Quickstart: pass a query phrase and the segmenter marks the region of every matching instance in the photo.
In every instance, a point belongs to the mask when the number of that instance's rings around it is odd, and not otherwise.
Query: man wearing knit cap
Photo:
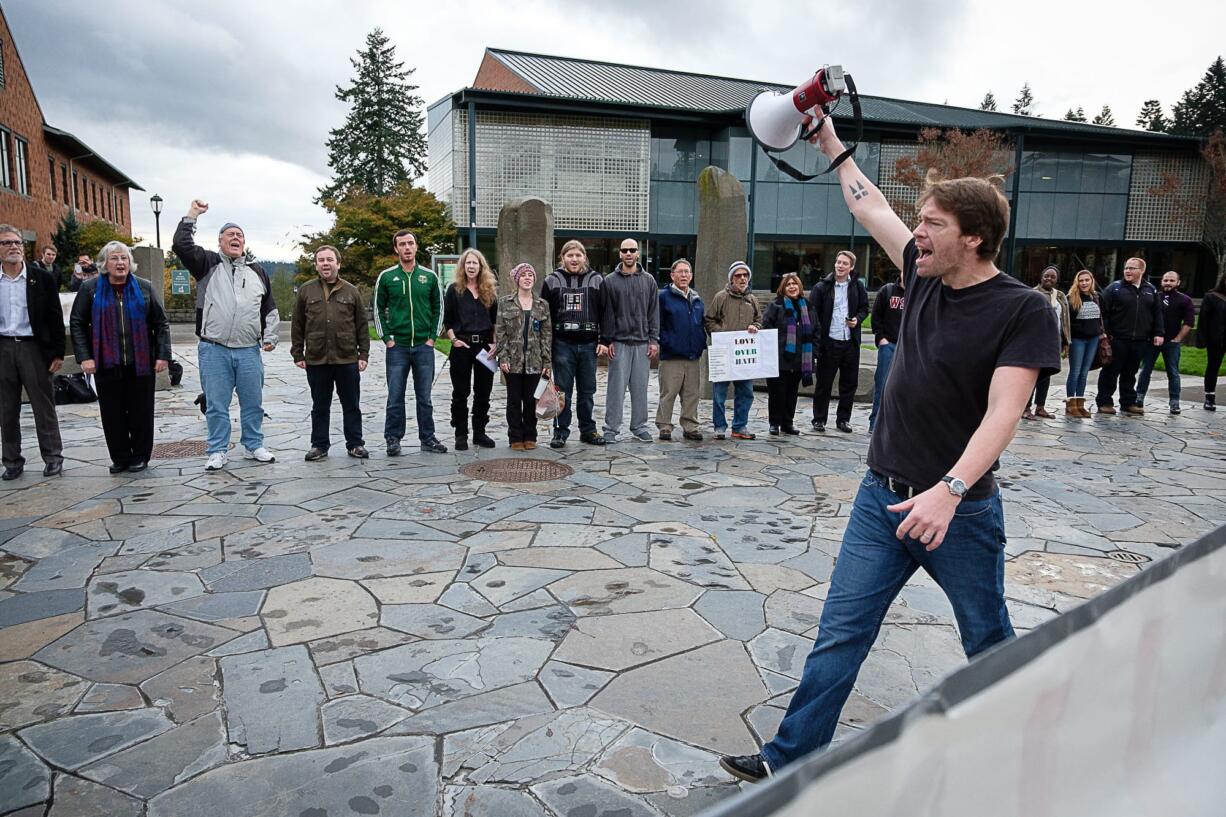
[[[619,251],[621,262],[605,279],[602,285],[600,339],[596,354],[608,357],[608,377],[604,426],[605,444],[617,444],[622,424],[625,393],[628,387],[631,395],[631,413],[630,432],[637,441],[651,443],[653,435],[648,425],[647,395],[651,362],[657,357],[659,348],[659,309],[658,292],[654,279],[645,272],[639,263],[638,241],[629,238],[622,241]]]
[[[704,316],[704,325],[708,334],[727,331],[745,331],[756,333],[761,327],[763,319],[761,306],[749,288],[751,270],[745,262],[736,261],[729,267],[727,287],[714,296],[710,308]],[[753,400],[753,380],[748,380],[731,381],[734,391],[734,407],[732,425],[732,438],[742,440],[753,440],[756,436],[747,430],[747,424]],[[725,409],[729,381],[712,382],[714,438],[724,440],[728,426]]]
[[[1059,276],[1059,268],[1050,264],[1041,271],[1040,282],[1034,289],[1046,298],[1054,310],[1059,326],[1062,358],[1067,356],[1071,335],[1071,321],[1067,295],[1057,287]],[[1053,417],[1044,406],[1050,384],[1051,374],[1039,376],[1031,399],[1022,415],[1024,419],[1031,420]]]
[[[207,405],[208,449],[207,471],[221,470],[227,464],[231,430],[230,407],[234,393],[238,393],[244,458],[270,464],[276,458],[264,447],[262,393],[264,371],[260,351],[270,352],[276,347],[279,316],[268,276],[261,266],[247,260],[244,230],[232,221],[224,224],[219,232],[219,253],[199,248],[193,238],[198,218],[208,211],[208,204],[196,198],[174,232],[173,249],[197,283],[196,296],[196,332],[199,338],[200,379]]]

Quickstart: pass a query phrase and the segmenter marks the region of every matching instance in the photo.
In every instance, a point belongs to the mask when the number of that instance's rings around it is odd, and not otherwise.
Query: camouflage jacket
[[[538,296],[534,300],[526,342],[524,335],[524,313],[517,300],[517,294],[512,294],[499,299],[495,332],[497,348],[496,358],[499,364],[509,363],[511,373],[535,374],[551,366],[551,350],[552,328],[548,303]]]

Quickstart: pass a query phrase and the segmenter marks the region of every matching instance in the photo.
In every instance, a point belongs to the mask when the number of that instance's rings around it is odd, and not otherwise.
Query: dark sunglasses
[[[637,248],[620,248],[619,251],[621,253],[633,253],[638,251]]]

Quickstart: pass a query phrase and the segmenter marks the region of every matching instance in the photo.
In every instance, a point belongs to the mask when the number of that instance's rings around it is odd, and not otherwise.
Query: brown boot
[[[1117,411],[1113,405],[1098,405],[1098,413],[1100,414],[1113,415],[1117,414]]]
[[[1068,398],[1065,402],[1065,417],[1080,418],[1080,414],[1077,409],[1076,404],[1076,398]]]
[[[1084,397],[1076,398],[1076,409],[1081,418],[1088,418],[1092,417],[1092,413],[1086,408]]]

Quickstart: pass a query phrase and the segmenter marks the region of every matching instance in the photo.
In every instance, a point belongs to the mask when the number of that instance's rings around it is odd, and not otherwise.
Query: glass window
[[[702,169],[710,164],[711,147],[709,140],[696,133],[673,129],[659,129],[652,134],[652,179],[683,181],[695,181]]]
[[[49,159],[49,183],[50,196],[53,201],[56,200],[56,176],[55,172],[56,168],[54,159]]]
[[[117,223],[123,224],[125,219],[124,212],[124,201],[123,197],[119,197],[119,222]]]
[[[0,127],[0,186],[8,188],[12,188],[12,179],[10,165],[10,132],[6,129]]]
[[[28,142],[18,136],[15,140],[15,154],[16,188],[18,193],[28,196],[30,192],[29,181]]]
[[[69,194],[67,168],[66,164],[60,163],[61,179],[61,187],[62,197],[65,204],[69,204]]]
[[[77,170],[73,169],[72,174],[72,190],[73,206],[76,210],[81,208],[80,182]]]

